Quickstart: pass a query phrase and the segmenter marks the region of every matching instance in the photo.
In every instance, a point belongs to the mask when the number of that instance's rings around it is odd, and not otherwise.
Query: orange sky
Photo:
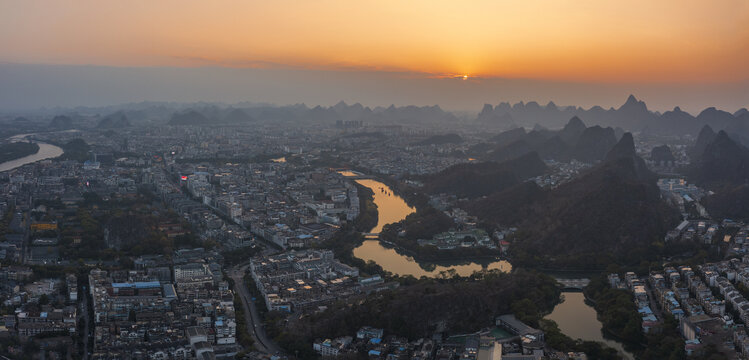
[[[528,0],[522,1],[442,0],[290,0],[254,1],[226,0],[197,1],[177,0],[75,0],[68,1],[0,0],[0,61],[16,63],[69,64],[90,64],[112,66],[167,66],[190,67],[208,66],[294,68],[333,70],[380,70],[412,73],[407,76],[434,77],[469,74],[473,77],[499,77],[613,83],[643,82],[694,83],[723,83],[749,81],[749,0],[640,0],[618,1],[588,0]]]

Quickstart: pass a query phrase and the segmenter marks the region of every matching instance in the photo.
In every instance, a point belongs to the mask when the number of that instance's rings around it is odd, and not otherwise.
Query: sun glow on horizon
[[[409,73],[424,77],[443,77],[435,74],[455,74],[464,80],[494,77],[606,82],[651,81],[731,82],[749,80],[749,6],[744,0],[725,0],[719,4],[695,0],[604,2],[596,0],[534,0],[525,2],[476,0],[469,3],[440,0],[353,2],[338,0],[306,1],[279,0],[274,2],[221,0],[211,2],[168,0],[156,2],[105,2],[90,0],[47,2],[39,0],[14,1],[0,0],[0,45],[4,50],[0,57],[3,62],[147,67],[184,67],[279,68],[348,71],[381,71]]]

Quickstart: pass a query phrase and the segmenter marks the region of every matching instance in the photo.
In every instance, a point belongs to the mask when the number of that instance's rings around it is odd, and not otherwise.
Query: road
[[[84,319],[84,329],[82,333],[84,345],[83,349],[83,360],[88,360],[89,356],[89,340],[92,336],[90,327],[89,326],[91,320],[89,313],[89,296],[90,296],[87,285],[82,287],[84,291],[78,293],[79,298],[82,300],[80,301],[81,307],[81,318]]]
[[[229,273],[235,284],[235,288],[241,300],[244,311],[245,321],[248,330],[255,341],[255,347],[258,351],[269,354],[280,354],[283,352],[267,335],[258,312],[243,278],[249,265],[238,265],[231,269]]]
[[[244,310],[245,322],[250,333],[255,342],[255,347],[258,351],[269,354],[282,354],[283,350],[270,339],[266,333],[261,319],[247,287],[243,279],[249,264],[241,264],[234,267],[229,271],[229,275],[233,280],[235,284],[235,290],[239,295]],[[263,253],[269,254],[273,253],[279,246],[264,239],[258,239],[268,247]],[[214,213],[220,216],[223,215],[214,208],[211,208]],[[181,184],[170,182],[178,188]],[[165,172],[169,173],[165,167]]]

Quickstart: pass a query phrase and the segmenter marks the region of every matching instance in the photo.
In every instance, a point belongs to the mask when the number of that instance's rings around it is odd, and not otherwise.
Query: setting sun
[[[747,359],[749,312],[744,287],[749,270],[749,65],[749,0],[468,0],[0,0],[0,268],[3,320],[0,358],[322,360],[389,359]]]
[[[219,0],[215,2],[183,1],[142,2],[133,7],[127,2],[77,1],[43,2],[30,0],[19,2],[6,2],[0,15],[0,45],[4,49],[0,61],[123,66],[170,66],[187,67],[216,66],[238,68],[296,68],[326,70],[367,70],[421,73],[430,76],[450,74],[469,67],[476,76],[566,80],[621,81],[732,81],[749,78],[746,61],[749,50],[749,3],[739,0],[728,0],[717,3],[694,0],[609,2],[593,0],[479,1],[398,1],[356,2],[329,0],[317,2],[275,1],[271,2]]]

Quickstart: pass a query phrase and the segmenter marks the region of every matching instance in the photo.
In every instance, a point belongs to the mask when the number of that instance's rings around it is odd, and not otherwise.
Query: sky
[[[97,105],[144,100],[189,101],[258,101],[285,104],[298,102],[328,104],[343,100],[373,105],[402,104],[439,104],[448,109],[478,110],[484,102],[531,100],[561,104],[619,106],[630,92],[662,111],[677,105],[693,111],[712,105],[732,111],[749,104],[749,1],[657,0],[604,1],[596,0],[459,1],[437,0],[340,0],[292,1],[92,0],[20,1],[0,0],[0,76],[0,107],[7,109],[47,106]]]

